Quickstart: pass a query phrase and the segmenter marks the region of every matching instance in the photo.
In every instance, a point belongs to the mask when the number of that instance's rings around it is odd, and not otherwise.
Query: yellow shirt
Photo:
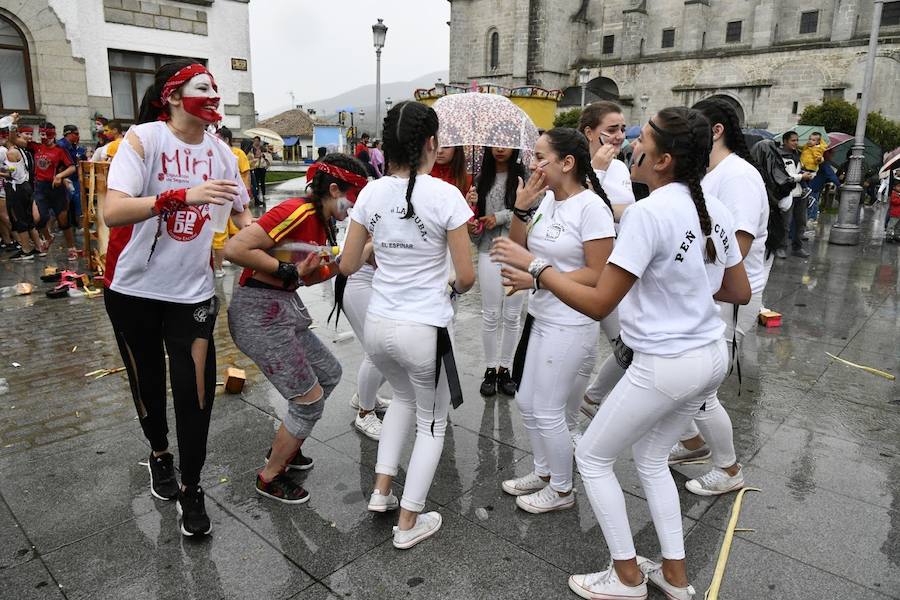
[[[817,171],[820,165],[824,160],[823,156],[829,145],[823,140],[817,145],[811,145],[808,143],[803,148],[801,152],[801,164],[804,169],[810,171]]]
[[[107,156],[108,160],[112,160],[116,153],[119,147],[122,138],[118,138],[109,143],[107,151]]]
[[[231,149],[238,162],[238,169],[244,183],[248,190],[249,190],[251,186],[249,177],[249,173],[251,169],[249,160],[244,151],[239,148],[233,147]]]

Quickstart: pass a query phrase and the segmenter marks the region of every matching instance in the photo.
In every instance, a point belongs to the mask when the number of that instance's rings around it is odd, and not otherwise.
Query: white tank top
[[[14,187],[27,181],[28,177],[28,170],[23,157],[23,151],[19,149],[20,160],[13,162],[8,160],[8,150],[4,155],[4,166],[14,168],[14,172],[10,173],[7,179]]]

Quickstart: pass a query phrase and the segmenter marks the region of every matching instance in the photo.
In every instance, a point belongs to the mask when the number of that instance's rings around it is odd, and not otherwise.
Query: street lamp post
[[[585,66],[579,70],[578,74],[578,78],[579,84],[581,88],[581,102],[580,104],[582,110],[585,106],[586,96],[586,87],[589,80],[590,72]]]
[[[376,116],[375,132],[377,137],[379,134],[380,120],[381,94],[381,84],[380,69],[382,48],[384,47],[386,35],[388,27],[383,24],[383,19],[378,18],[376,24],[372,25],[373,39],[376,52]]]
[[[857,245],[859,241],[859,204],[862,197],[863,189],[861,185],[864,173],[863,165],[865,145],[864,141],[869,103],[871,98],[872,81],[877,51],[878,37],[884,0],[874,0],[873,14],[862,93],[854,141],[847,171],[846,182],[842,185],[837,219],[831,229],[829,243],[839,245]]]
[[[360,125],[360,129],[362,129],[364,133],[365,131],[364,119],[365,117],[365,109],[360,107],[359,111]],[[377,133],[376,131],[376,135],[377,137]]]
[[[649,96],[645,93],[640,96],[639,101],[640,99],[640,105],[642,113],[641,124],[643,125],[645,118],[645,114],[649,101]]]

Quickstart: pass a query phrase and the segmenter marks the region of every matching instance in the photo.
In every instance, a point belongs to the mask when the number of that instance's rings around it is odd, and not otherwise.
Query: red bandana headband
[[[204,65],[197,63],[186,66],[179,70],[167,80],[158,100],[154,101],[154,105],[164,109],[160,115],[158,120],[169,120],[168,110],[165,109],[169,102],[169,98],[175,91],[186,83],[195,76],[201,74],[208,74],[212,79],[212,75]]]
[[[51,137],[55,138],[56,132],[56,128],[50,128],[41,127],[39,130],[42,139],[50,138]]]
[[[331,164],[320,161],[312,164],[308,169],[306,175],[307,181],[311,183],[316,173],[321,172],[332,176],[342,181],[351,185],[351,187],[346,193],[348,201],[355,203],[358,194],[368,182],[367,178],[361,176]]]

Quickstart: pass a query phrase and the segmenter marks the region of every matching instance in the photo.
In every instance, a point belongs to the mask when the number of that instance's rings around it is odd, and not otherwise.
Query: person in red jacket
[[[890,204],[889,209],[889,220],[886,227],[885,234],[886,241],[890,243],[900,242],[900,180],[894,184],[889,197]]]
[[[68,250],[68,260],[77,260],[78,252],[75,246],[74,233],[69,222],[67,194],[63,181],[75,172],[76,168],[67,152],[58,146],[55,141],[56,133],[55,126],[51,123],[45,123],[40,127],[41,143],[29,142],[28,149],[33,153],[35,168],[34,200],[40,216],[36,226],[48,244],[52,239],[48,227],[52,212],[57,220],[59,228],[64,234]]]

